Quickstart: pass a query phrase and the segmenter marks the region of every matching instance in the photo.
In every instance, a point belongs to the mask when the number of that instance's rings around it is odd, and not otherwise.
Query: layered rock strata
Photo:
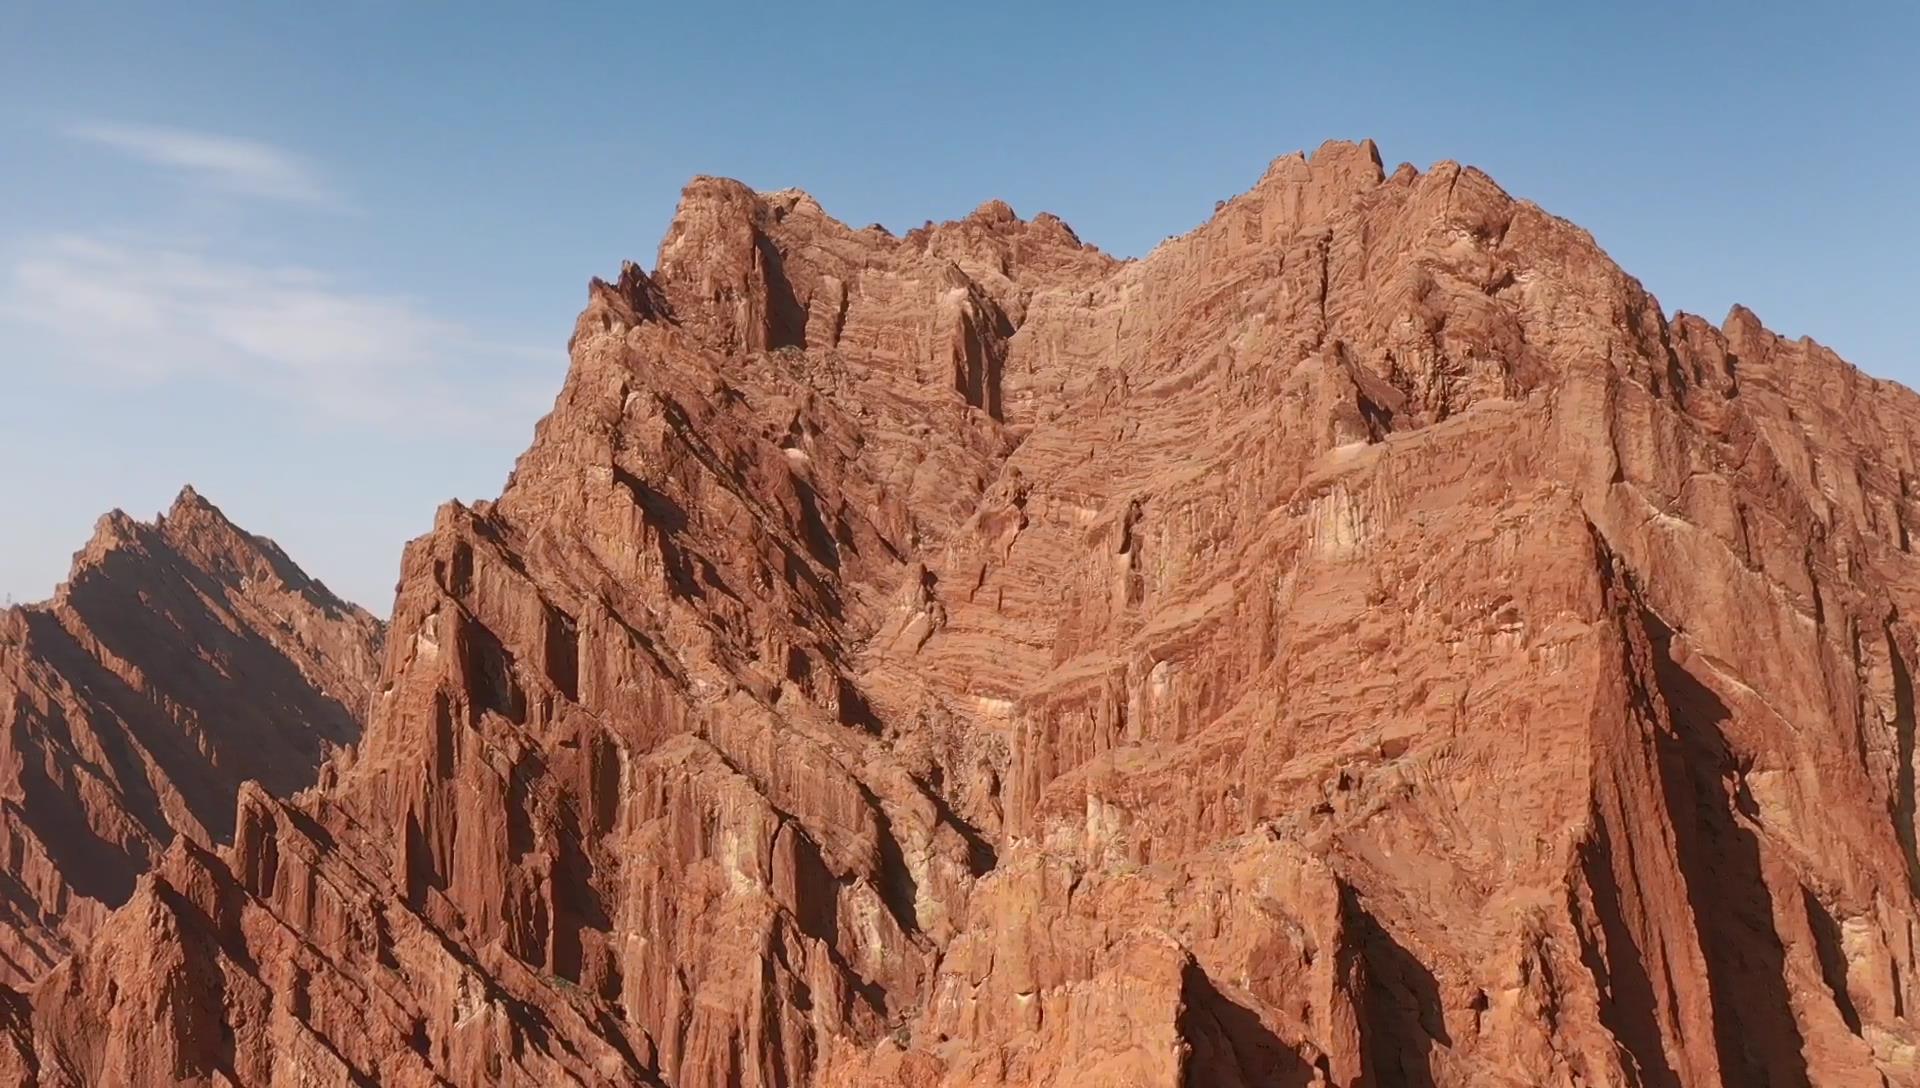
[[[409,549],[367,734],[292,800],[242,791],[230,847],[183,834],[90,944],[27,993],[0,999],[0,1060],[37,1084],[1088,1085],[1916,1085],[1914,661],[1920,578],[1910,539],[1920,399],[1735,310],[1721,325],[1663,310],[1584,233],[1455,163],[1385,172],[1371,143],[1278,158],[1253,188],[1138,262],[1107,258],[1047,214],[1024,222],[1002,203],[898,237],[833,221],[810,197],[702,177],[688,186],[653,270],[592,284],[564,388],[498,501],[448,507]]]
[[[271,541],[245,533],[189,487],[167,512],[149,525],[116,511],[102,518],[53,600],[0,612],[0,907],[0,983],[18,986],[37,980],[133,894],[137,880],[177,836],[210,848],[231,842],[239,787],[249,779],[282,796],[312,785],[329,754],[357,738],[378,665],[383,625],[306,575]]]

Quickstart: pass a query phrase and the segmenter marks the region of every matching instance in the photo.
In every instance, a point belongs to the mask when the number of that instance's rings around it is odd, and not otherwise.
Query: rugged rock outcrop
[[[24,996],[0,1001],[0,1056],[36,1083],[780,1085],[1917,1085],[1914,663],[1920,574],[1910,543],[1920,399],[1736,311],[1720,326],[1663,311],[1583,233],[1455,163],[1385,173],[1371,143],[1279,158],[1254,188],[1139,262],[1106,258],[1049,215],[1022,222],[1003,203],[900,237],[834,222],[808,196],[701,178],[688,186],[655,268],[592,284],[564,390],[497,502],[449,506],[410,548],[365,739],[291,801],[243,792],[230,848],[181,837],[94,941]]]
[[[379,659],[382,624],[305,575],[270,541],[244,533],[189,487],[166,514],[145,525],[117,511],[104,516],[52,601],[0,612],[0,837],[6,865],[0,871],[0,983],[18,986],[39,978],[133,894],[136,880],[178,835],[207,847],[230,842],[240,784],[250,779],[283,796],[312,784],[328,753],[357,738]]]

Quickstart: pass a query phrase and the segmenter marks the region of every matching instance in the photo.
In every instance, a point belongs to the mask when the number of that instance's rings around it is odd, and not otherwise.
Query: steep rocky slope
[[[1203,226],[1133,263],[1108,259],[1048,215],[1023,222],[1001,203],[903,237],[840,225],[807,196],[703,178],[688,186],[655,268],[592,284],[563,391],[497,502],[450,506],[410,549],[365,739],[290,803],[246,790],[229,849],[182,836],[93,942],[27,994],[0,996],[0,1065],[37,1084],[1294,1085],[1916,1085],[1914,658],[1920,575],[1909,541],[1920,400],[1737,310],[1720,326],[1663,311],[1583,233],[1454,163],[1384,173],[1370,143],[1285,157]]]
[[[356,739],[378,660],[381,623],[305,576],[272,542],[244,533],[189,487],[154,524],[137,523],[118,510],[103,518],[53,600],[0,613],[0,837],[6,863],[0,871],[0,983],[22,985],[41,976],[133,893],[136,879],[177,835],[207,846],[230,841],[238,789],[249,778],[282,795],[310,785],[329,751]]]

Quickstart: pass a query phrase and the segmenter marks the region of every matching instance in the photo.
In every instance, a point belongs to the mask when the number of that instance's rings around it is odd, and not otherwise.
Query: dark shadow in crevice
[[[1735,818],[1735,806],[1750,808],[1739,782],[1741,768],[1723,733],[1732,711],[1721,699],[1672,657],[1673,631],[1656,615],[1642,606],[1639,617],[1651,644],[1656,683],[1669,712],[1672,729],[1656,733],[1662,787],[1675,827],[1678,854],[1707,969],[1720,1070],[1727,1083],[1760,1088],[1810,1088],[1803,1039],[1793,1012],[1784,947],[1773,922],[1772,898],[1764,877],[1759,841],[1753,831]]]
[[[798,302],[784,267],[784,257],[770,239],[755,230],[755,244],[766,288],[765,337],[767,350],[790,348],[804,349],[807,318],[806,309]]]
[[[1862,1033],[1862,1022],[1848,990],[1848,968],[1839,924],[1812,890],[1803,887],[1803,900],[1824,981],[1832,996],[1837,1010],[1850,1031],[1858,1037]]]
[[[841,565],[839,546],[827,524],[821,508],[819,495],[809,481],[796,474],[791,476],[792,485],[799,502],[801,514],[801,535],[810,556],[830,571],[838,572]]]
[[[1910,892],[1920,897],[1920,843],[1916,836],[1916,787],[1914,763],[1916,739],[1915,703],[1912,676],[1895,633],[1893,621],[1889,619],[1884,629],[1894,688],[1895,713],[1893,724],[1895,732],[1897,757],[1894,815],[1896,833],[1903,850]]]
[[[1341,905],[1344,927],[1360,950],[1364,963],[1364,981],[1359,1003],[1364,1084],[1435,1088],[1430,1057],[1434,1044],[1451,1047],[1437,981],[1429,969],[1383,927],[1365,907],[1354,888],[1341,885]]]
[[[458,626],[458,639],[469,697],[475,716],[489,709],[518,726],[526,724],[526,700],[524,692],[517,680],[515,657],[491,630],[476,617],[463,615]]]
[[[579,634],[576,619],[552,603],[544,603],[544,670],[548,678],[566,699],[579,702]]]
[[[975,292],[969,300],[975,305],[961,312],[954,361],[954,387],[968,404],[984,411],[993,419],[1003,419],[1004,338],[1012,333],[1010,324],[993,303]]]
[[[1182,1073],[1182,1088],[1302,1088],[1313,1083],[1314,1069],[1263,1022],[1255,1012],[1222,993],[1198,964],[1189,960],[1182,972],[1181,1009],[1175,1026],[1178,1033],[1190,1048]]]
[[[858,686],[844,676],[836,676],[837,719],[841,725],[874,736],[881,735],[883,726],[868,700]]]
[[[906,862],[902,848],[895,834],[890,817],[875,794],[862,783],[855,782],[876,824],[876,847],[879,869],[875,886],[884,904],[903,933],[915,935],[921,932],[918,916],[918,883]]]
[[[1655,988],[1641,951],[1625,918],[1608,827],[1596,816],[1594,836],[1581,850],[1581,864],[1597,917],[1580,927],[1582,961],[1597,982],[1602,983],[1600,1016],[1602,1022],[1636,1064],[1643,1088],[1680,1088],[1681,1082],[1668,1062],[1657,1017],[1658,1006]],[[1596,923],[1604,939],[1604,949],[1588,936]]]
[[[612,930],[612,924],[595,885],[595,862],[581,841],[578,818],[571,807],[562,805],[559,832],[554,838],[557,852],[552,871],[554,909],[551,968],[554,974],[577,984],[585,982],[586,944],[582,936],[590,931],[604,935]]]
[[[625,489],[641,511],[644,523],[653,530],[652,536],[668,578],[670,591],[682,599],[692,599],[701,595],[693,563],[677,539],[689,523],[686,511],[670,497],[653,488],[638,476],[616,465],[613,470],[616,483]]]
[[[978,828],[955,810],[943,794],[916,778],[916,783],[933,803],[941,820],[954,829],[967,845],[969,870],[974,877],[983,876],[998,866],[997,849]]]
[[[887,1008],[887,993],[878,983],[864,978],[844,956],[839,925],[839,894],[852,884],[852,878],[835,875],[818,846],[797,821],[787,817],[776,832],[776,856],[781,842],[790,842],[792,886],[789,892],[788,915],[798,933],[817,942],[857,998],[875,1012],[884,1015]],[[811,973],[802,966],[788,965],[796,978],[806,977]],[[784,942],[774,941],[774,952],[785,961]]]

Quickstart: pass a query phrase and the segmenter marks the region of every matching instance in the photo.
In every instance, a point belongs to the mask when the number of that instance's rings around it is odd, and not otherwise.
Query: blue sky
[[[342,593],[385,612],[404,540],[427,529],[440,500],[493,496],[564,376],[564,347],[588,277],[652,258],[683,181],[697,172],[736,176],[759,188],[805,187],[842,220],[904,229],[1003,197],[1024,215],[1051,209],[1108,251],[1137,256],[1253,183],[1271,157],[1333,137],[1377,139],[1388,164],[1456,159],[1484,167],[1509,190],[1583,224],[1667,305],[1719,318],[1737,300],[1789,335],[1811,334],[1877,375],[1920,383],[1909,319],[1920,277],[1919,17],[1913,4],[992,4],[583,5],[0,3],[0,447],[0,593],[25,601],[47,596],[100,513],[117,506],[146,518],[188,481]]]

